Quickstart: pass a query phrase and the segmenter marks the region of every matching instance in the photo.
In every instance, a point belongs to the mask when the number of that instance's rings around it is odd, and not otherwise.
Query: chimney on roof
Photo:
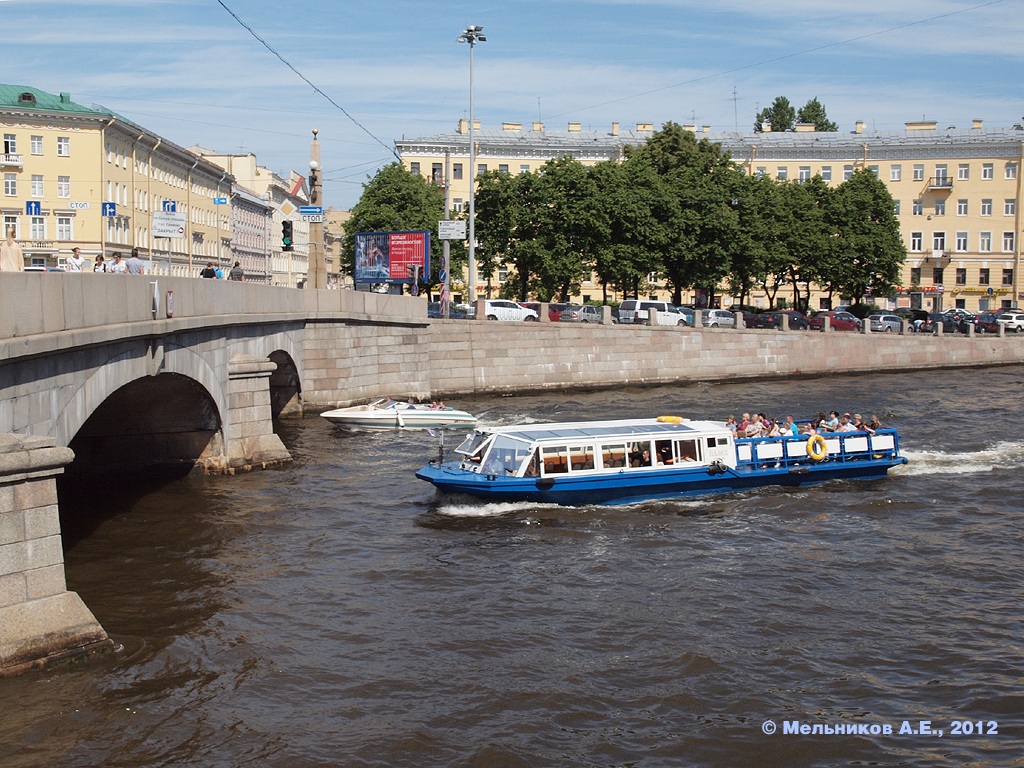
[[[581,122],[568,122],[568,132],[581,132]]]
[[[702,128],[703,129],[703,133],[707,134],[710,133],[711,127],[710,125],[703,125]]]
[[[683,129],[691,132],[695,132],[696,130],[696,125],[694,124],[685,124],[684,126],[683,124]]]
[[[983,119],[974,118],[972,122],[972,129],[980,131],[983,127]]]
[[[795,132],[815,132],[816,128],[814,123],[795,123]]]
[[[543,123],[539,121],[533,121],[533,131],[538,132],[543,132]]]
[[[618,136],[620,131],[620,126],[619,122],[613,122],[612,125],[611,136]]]
[[[653,123],[636,123],[636,132],[653,132]]]
[[[64,92],[59,93],[59,101],[63,104],[67,104],[71,102],[71,98],[70,93]]]
[[[469,123],[467,119],[463,118],[459,120],[457,128],[457,133],[462,134],[467,134],[469,130]]]
[[[503,122],[502,127],[503,131],[522,131],[522,124],[514,122]]]
[[[770,120],[764,120],[762,123],[762,132],[768,133],[772,132],[772,124]]]
[[[914,131],[935,130],[937,126],[937,121],[929,121],[923,120],[921,121],[906,122],[905,125],[907,131]]]
[[[855,124],[855,134],[862,134],[864,130],[865,123],[861,120],[857,120]]]

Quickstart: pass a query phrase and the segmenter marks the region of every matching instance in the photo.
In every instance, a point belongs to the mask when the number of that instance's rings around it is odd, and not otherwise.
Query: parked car
[[[25,272],[55,272],[62,273],[66,271],[63,267],[55,267],[34,265],[30,265],[23,268]]]
[[[1024,314],[1018,313],[1002,313],[997,316],[997,323],[1003,326],[1006,333],[1019,333],[1024,332]]]
[[[485,316],[487,320],[510,321],[539,321],[539,316],[536,310],[525,307],[515,302],[508,300],[495,299],[485,301]]]
[[[730,310],[716,309],[702,310],[702,323],[704,327],[735,327],[735,316]]]
[[[548,303],[548,319],[552,322],[559,322],[561,318],[561,314],[564,308],[572,305],[563,303]],[[531,309],[537,313],[539,319],[540,307],[540,302],[520,302],[521,306]]]
[[[899,333],[902,327],[903,319],[898,315],[886,313],[872,313],[868,318],[871,332]]]
[[[642,324],[647,322],[650,311],[655,311],[655,316],[652,320],[652,324],[661,325],[687,325],[686,317],[675,307],[667,302],[652,300],[626,299],[619,305],[619,322],[626,324]]]
[[[926,325],[928,327],[921,329],[927,332],[933,332],[937,326],[941,326],[943,334],[952,334],[960,332],[960,323],[955,319],[947,315],[940,313],[929,313]]]
[[[755,313],[744,309],[739,310],[732,310],[735,316],[742,316],[743,320],[743,326],[746,328],[754,328],[758,315]]]
[[[999,313],[991,312],[979,313],[973,320],[974,330],[976,334],[998,334],[999,330],[999,325],[998,320]]]
[[[781,319],[784,314],[788,319],[788,326],[790,330],[808,330],[810,327],[810,322],[807,317],[797,310],[783,310],[779,311],[764,312],[757,315],[754,326],[756,328],[779,329],[781,326]]]
[[[819,331],[823,329],[825,318],[829,318],[829,326],[831,331],[842,331],[857,332],[862,329],[861,320],[847,311],[823,311],[815,314],[816,315],[808,320],[810,329]]]
[[[583,305],[577,314],[578,321],[582,323],[596,323],[600,324],[602,321],[602,307],[591,305]]]
[[[695,323],[695,312],[692,308],[684,306],[673,305],[671,310],[683,316],[686,326],[693,327]]]
[[[440,302],[429,302],[427,308],[427,317],[435,319],[442,318],[441,306]],[[455,305],[449,305],[449,319],[466,319],[468,316],[465,310]]]

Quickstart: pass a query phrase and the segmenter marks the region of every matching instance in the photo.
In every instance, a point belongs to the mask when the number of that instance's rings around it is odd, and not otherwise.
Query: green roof
[[[102,107],[87,107],[73,102],[67,93],[56,95],[28,86],[0,84],[0,107],[7,108],[22,108],[34,110],[84,114],[111,114]]]

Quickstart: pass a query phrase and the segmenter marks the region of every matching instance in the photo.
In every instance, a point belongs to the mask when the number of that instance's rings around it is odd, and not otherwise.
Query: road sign
[[[26,215],[31,216],[41,216],[42,214],[41,201],[26,201]]]
[[[102,202],[102,217],[111,217],[116,216],[116,209],[117,205],[113,202]]]
[[[466,239],[466,220],[440,220],[438,230],[439,238],[443,240],[461,240]]]
[[[323,223],[326,221],[326,217],[321,214],[306,214],[301,216],[302,222],[315,223]]]
[[[216,205],[224,205],[228,203],[228,197],[214,197],[212,202]]]
[[[186,213],[154,212],[153,215],[152,237],[177,238],[185,238],[186,217]]]
[[[310,205],[306,206],[299,206],[299,213],[302,215],[323,215],[323,210],[322,206],[315,206]]]
[[[165,200],[162,204],[162,211],[166,213],[176,213],[176,201],[169,200]]]

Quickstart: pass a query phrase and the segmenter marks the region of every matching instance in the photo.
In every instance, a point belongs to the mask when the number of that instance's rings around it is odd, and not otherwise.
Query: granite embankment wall
[[[797,376],[819,377],[837,373],[878,371],[893,372],[936,368],[1004,365],[1024,362],[1024,336],[984,336],[787,332],[767,330],[693,329],[670,327],[571,325],[567,324],[434,321],[417,339],[426,348],[413,366],[413,380],[416,366],[429,368],[429,394],[433,397],[475,393],[495,393]]]

